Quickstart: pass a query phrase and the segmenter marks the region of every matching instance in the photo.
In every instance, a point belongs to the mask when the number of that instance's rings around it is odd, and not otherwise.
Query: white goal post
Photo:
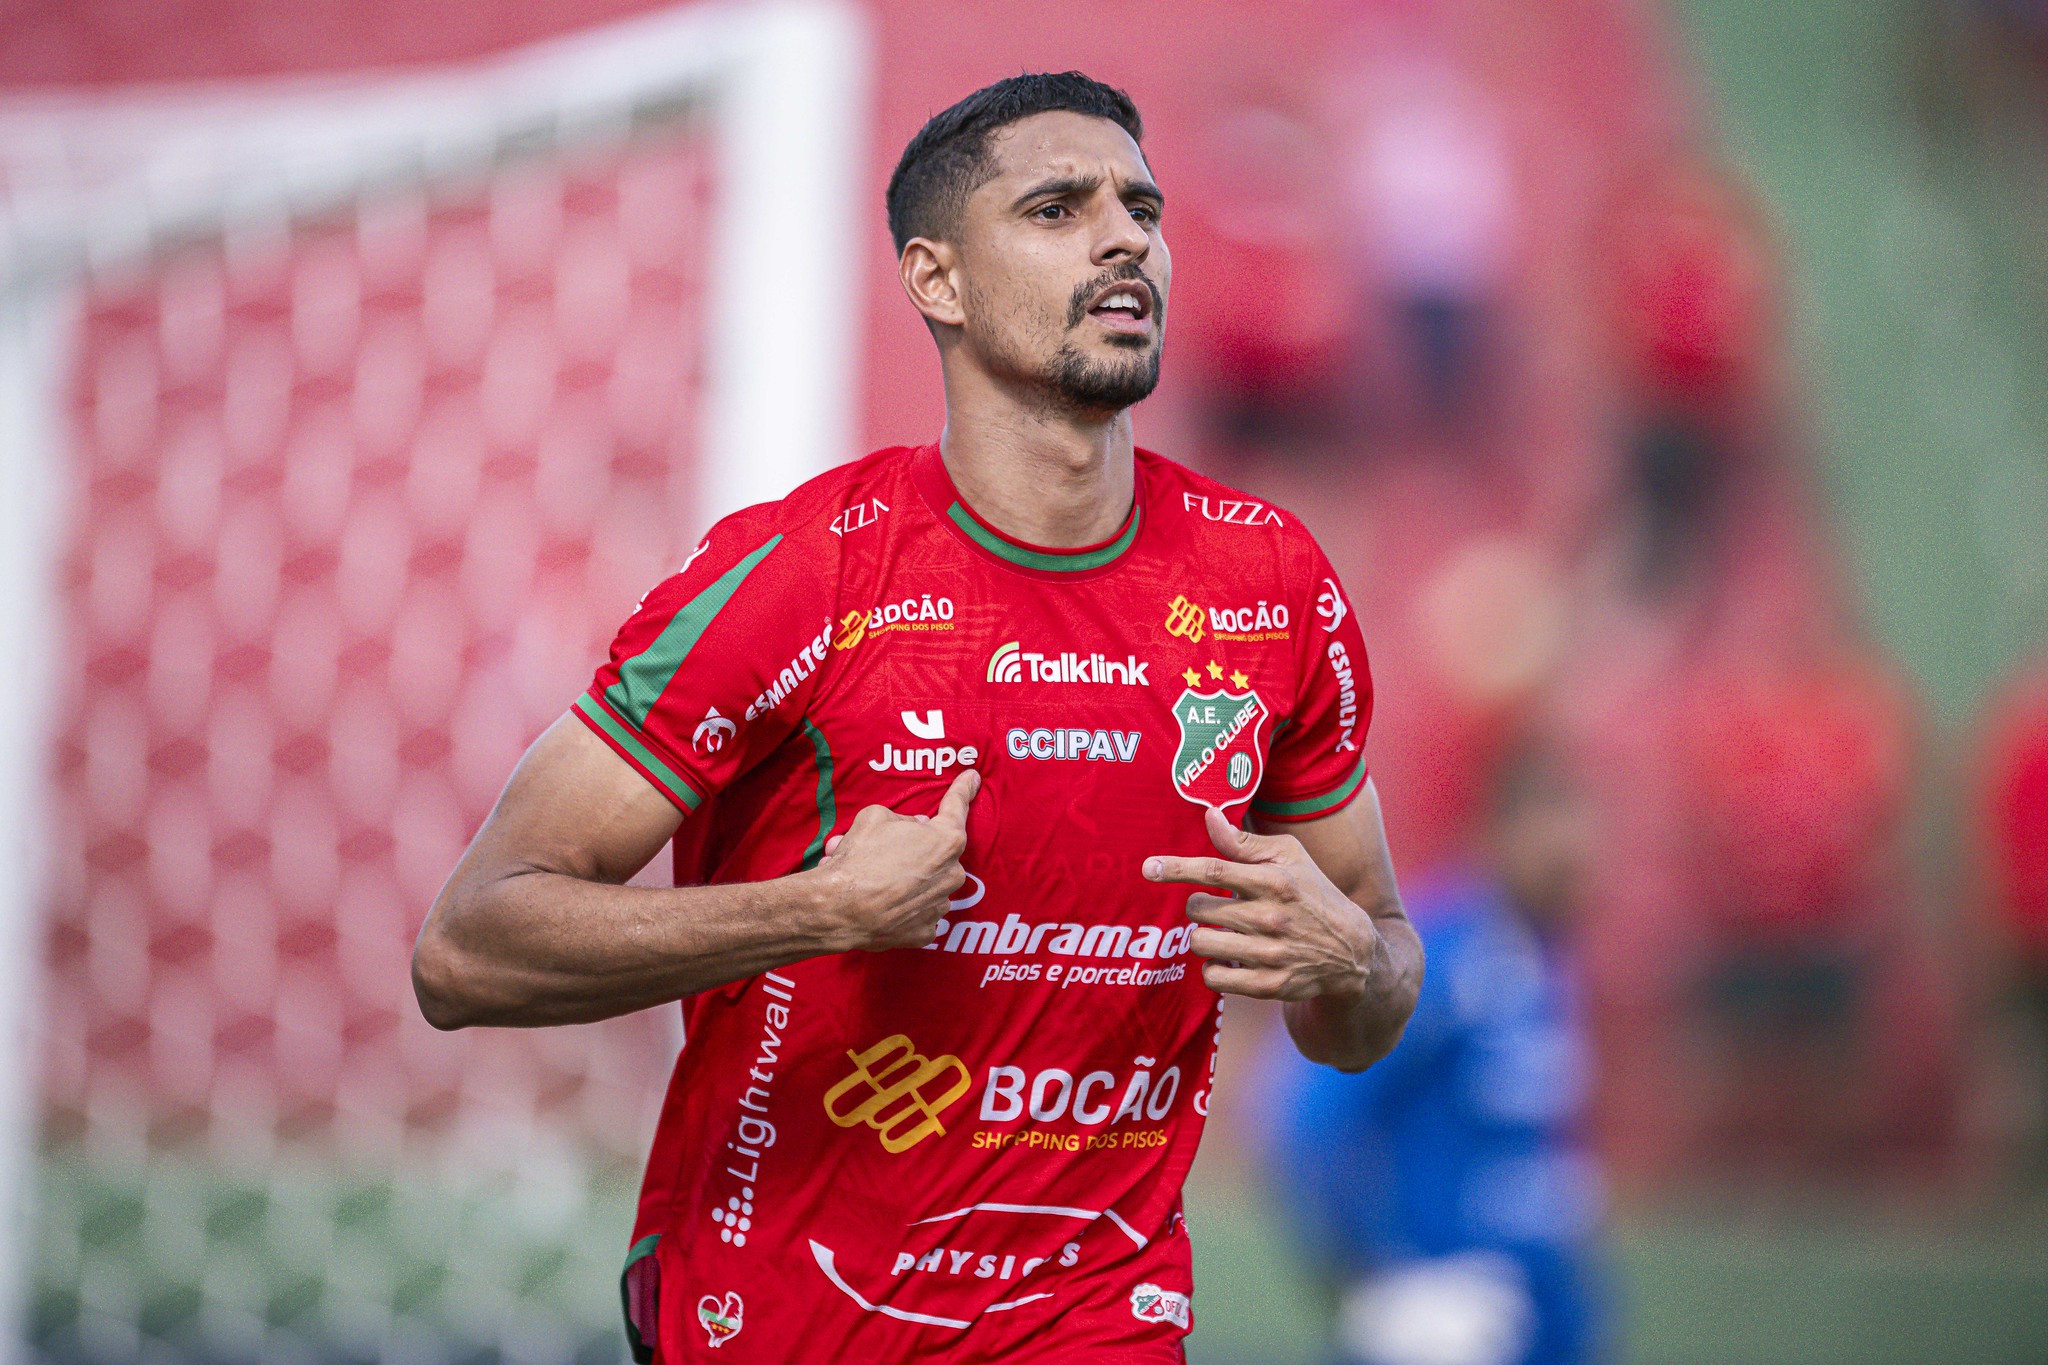
[[[30,1208],[38,1102],[34,1044],[43,946],[50,727],[62,646],[55,567],[66,517],[64,388],[90,284],[192,240],[262,233],[396,186],[477,178],[531,153],[600,144],[703,109],[716,177],[699,426],[700,480],[689,502],[698,523],[765,499],[853,454],[863,224],[875,210],[860,201],[868,150],[867,33],[854,6],[829,0],[774,0],[686,7],[566,37],[479,62],[431,71],[245,81],[188,88],[11,96],[0,100],[0,644],[10,657],[0,672],[0,1317],[0,1365],[22,1358],[23,1293],[36,1222]]]

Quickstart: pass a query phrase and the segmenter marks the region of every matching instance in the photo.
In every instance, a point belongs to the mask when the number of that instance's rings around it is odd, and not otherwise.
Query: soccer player
[[[1191,1260],[1180,1197],[1208,1109],[1221,992],[1276,999],[1303,1054],[1346,1070],[1367,1067],[1395,1043],[1420,988],[1421,949],[1399,906],[1362,747],[1372,702],[1366,656],[1347,597],[1314,541],[1291,515],[1133,447],[1128,409],[1155,387],[1171,279],[1161,207],[1127,95],[1072,72],[1005,79],[935,116],[906,148],[886,200],[904,289],[938,343],[949,417],[936,444],[880,451],[720,522],[626,622],[588,692],[531,748],[431,910],[415,952],[414,981],[424,1014],[439,1027],[580,1023],[681,1000],[687,1029],[651,1153],[622,1288],[636,1360],[1177,1362],[1190,1322]],[[674,889],[621,885],[676,837]]]

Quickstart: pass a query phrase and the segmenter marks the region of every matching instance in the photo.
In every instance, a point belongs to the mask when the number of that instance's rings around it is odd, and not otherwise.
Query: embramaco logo
[[[1095,653],[1085,655],[1070,651],[1054,654],[1023,651],[1019,641],[1014,640],[999,646],[989,659],[986,672],[987,681],[994,684],[1018,684],[1027,680],[1034,683],[1148,686],[1147,671],[1149,664],[1130,655],[1120,662]]]
[[[958,914],[981,902],[983,887],[970,873],[975,892],[949,901],[948,916],[937,921],[934,940],[923,950],[1002,960],[986,963],[979,982],[980,989],[995,983],[1042,982],[1063,989],[1099,985],[1107,987],[1151,987],[1184,979],[1193,923],[1169,926],[1116,923],[1028,922],[1012,911],[1002,919],[971,919]],[[1026,960],[1044,958],[1069,959],[1065,961]]]
[[[1023,956],[1174,961],[1188,951],[1194,926],[1187,922],[1171,927],[1118,923],[1030,922],[1011,912],[1002,921],[942,918],[935,927],[935,938],[924,950],[976,955]],[[967,909],[978,902],[978,897],[963,904],[949,904],[949,910]]]

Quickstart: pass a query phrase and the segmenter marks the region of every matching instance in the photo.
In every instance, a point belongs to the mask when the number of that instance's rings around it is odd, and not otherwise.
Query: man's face
[[[1118,411],[1148,396],[1158,379],[1171,262],[1159,229],[1162,200],[1136,143],[1109,120],[1067,112],[1034,115],[996,132],[990,144],[999,172],[971,195],[965,207],[958,248],[963,280],[964,342],[982,366],[999,378],[1042,387],[1060,406],[1085,411]]]

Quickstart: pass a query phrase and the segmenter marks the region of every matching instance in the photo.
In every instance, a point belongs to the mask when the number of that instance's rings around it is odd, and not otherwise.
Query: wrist
[[[856,929],[856,917],[848,914],[847,893],[840,878],[826,866],[821,865],[795,874],[789,879],[797,893],[797,934],[809,951],[809,955],[818,956],[850,951],[860,946]]]
[[[1386,948],[1371,919],[1363,910],[1357,910],[1350,957],[1350,970],[1339,974],[1323,993],[1337,1005],[1354,1005],[1365,1000],[1375,989],[1384,965]]]

